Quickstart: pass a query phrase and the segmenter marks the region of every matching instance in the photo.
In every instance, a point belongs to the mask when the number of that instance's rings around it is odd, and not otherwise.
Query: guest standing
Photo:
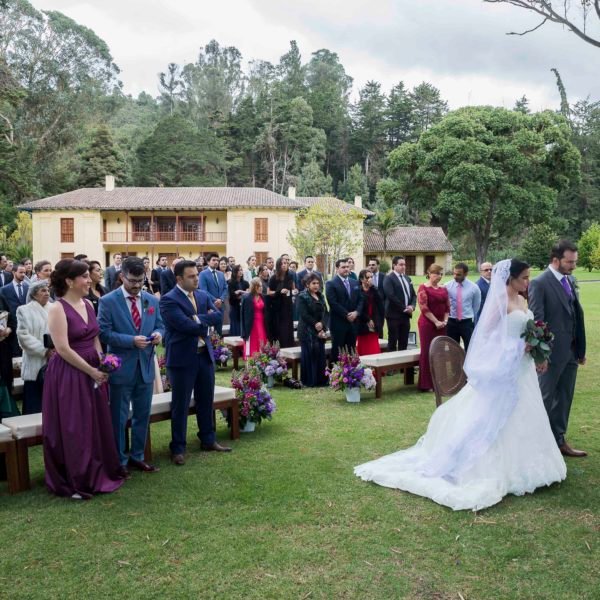
[[[230,336],[240,336],[241,332],[241,300],[244,293],[249,287],[249,283],[243,279],[243,270],[241,265],[235,265],[232,270],[232,274],[228,284],[230,313]]]
[[[98,315],[99,299],[108,293],[101,283],[102,279],[102,271],[101,264],[97,261],[93,260],[88,262],[89,267],[90,285],[90,289],[89,293],[85,298],[90,301],[94,309],[95,314]]]
[[[271,341],[278,341],[281,348],[294,347],[293,310],[293,305],[292,296],[297,293],[293,279],[289,271],[289,260],[284,257],[280,257],[276,263],[275,274],[271,276],[269,281],[270,313],[270,331]]]
[[[105,280],[104,284],[107,291],[112,291],[114,288],[118,278],[118,273],[120,272],[122,260],[122,256],[121,253],[114,253],[113,256],[113,265],[109,266],[106,270],[104,274]]]
[[[34,269],[34,274],[31,280],[33,282],[41,280],[45,280],[49,283],[52,270],[52,266],[50,262],[46,260],[41,260],[35,264]]]
[[[250,283],[248,293],[244,294],[241,301],[241,336],[244,340],[244,359],[246,360],[256,352],[259,352],[262,345],[268,341],[268,334],[266,325],[265,304],[265,297],[262,292],[263,284],[260,278],[253,278]]]
[[[155,294],[160,294],[161,292],[160,276],[163,271],[167,269],[167,257],[161,254],[156,262],[156,267],[152,269],[151,276],[151,280],[152,292]]]
[[[41,413],[45,366],[53,351],[44,347],[44,335],[48,333],[48,315],[50,304],[49,282],[42,280],[30,284],[26,306],[20,306],[17,310],[18,323],[17,328],[17,336],[19,344],[23,350],[21,372],[21,376],[24,381],[23,394],[23,414]]]
[[[231,323],[230,314],[231,308],[229,294],[229,289],[228,285],[231,280],[232,270],[229,265],[228,257],[221,257],[219,260],[219,270],[224,276],[227,288],[227,292],[222,306],[223,325],[230,325],[229,335],[234,335],[231,331]]]
[[[12,270],[8,270],[8,260],[6,255],[0,254],[0,288],[6,285],[12,281],[13,277]]]
[[[215,378],[215,366],[208,328],[221,324],[222,316],[205,291],[198,289],[198,274],[195,262],[183,260],[176,265],[175,274],[177,281],[176,287],[167,294],[162,296],[160,302],[160,311],[165,324],[166,367],[172,387],[171,418],[171,431],[172,437],[170,445],[171,457],[174,464],[180,466],[185,464],[187,424],[190,401],[193,392],[201,450],[225,452],[232,450],[217,443],[213,421],[213,409]]]
[[[144,282],[142,288],[143,291],[147,292],[152,293],[152,270],[150,264],[150,260],[147,256],[142,259],[144,267]]]
[[[315,260],[313,256],[309,255],[305,257],[304,264],[304,268],[297,273],[297,277],[298,283],[297,287],[299,292],[303,291],[304,287],[305,287],[303,282],[307,275],[314,273],[319,277],[321,284],[321,290],[324,290],[323,280],[323,276],[319,271],[315,269]]]
[[[131,468],[145,472],[155,472],[160,469],[144,461],[144,452],[148,431],[155,373],[154,349],[162,342],[164,328],[159,309],[159,301],[150,293],[143,290],[145,270],[143,261],[136,257],[128,257],[123,261],[121,271],[122,287],[101,298],[98,318],[101,341],[108,346],[108,351],[120,357],[122,361],[121,368],[110,375],[110,405],[115,446],[118,451],[122,474],[127,477]],[[126,426],[132,407],[131,420],[131,445],[129,453],[125,450]]]
[[[355,268],[355,263],[353,258],[352,257],[348,257],[347,259],[349,271],[348,276],[349,278],[355,280],[353,281],[358,281],[358,278],[354,270]]]
[[[24,281],[31,284],[31,280],[34,275],[33,264],[31,258],[24,258],[19,262],[25,269],[25,276]]]
[[[367,268],[372,272],[373,276],[372,283],[374,288],[377,292],[384,306],[385,306],[385,294],[384,287],[385,275],[380,270],[380,261],[376,257],[369,260]],[[380,320],[375,322],[378,334],[381,339],[383,336],[383,330],[385,319],[385,310],[381,316]]]
[[[228,259],[227,257],[221,257],[219,260],[219,270],[223,275],[226,281],[229,282],[231,278],[232,274],[232,267],[229,266]]]
[[[474,283],[466,279],[468,272],[468,265],[461,262],[455,265],[453,272],[453,280],[449,282],[445,285],[450,299],[450,316],[448,320],[447,331],[447,335],[453,339],[458,343],[462,340],[464,345],[465,353],[468,349],[469,343],[474,330],[474,320],[479,311],[481,300],[481,293],[479,287]]]
[[[384,305],[379,295],[377,290],[373,285],[373,273],[367,269],[363,269],[359,274],[359,289],[358,314],[356,322],[356,331],[357,335],[356,342],[357,355],[363,355],[376,354],[380,353],[379,336],[377,324],[382,321],[384,313]]]
[[[261,292],[264,297],[263,299],[268,298],[268,287],[270,276],[270,272],[266,265],[260,265],[258,269],[258,277],[260,278],[262,286],[262,292]]]
[[[11,314],[16,324],[17,320],[17,311],[18,307],[25,305],[28,291],[29,285],[25,280],[25,267],[19,264],[13,272],[13,278],[11,282],[0,289],[0,296],[4,301],[6,308]],[[13,329],[9,337],[9,343],[11,344],[13,357],[21,356],[21,348],[19,347],[15,329]]]
[[[11,336],[16,328],[16,318],[8,311],[5,303],[0,295],[0,314],[5,313],[0,322],[0,421],[5,418],[20,415],[19,411],[12,395],[13,380],[12,349]]]
[[[252,279],[258,275],[256,260],[256,255],[250,255],[247,260],[247,268],[244,272],[244,278],[249,284]]]
[[[385,278],[384,282],[385,304],[385,315],[388,326],[388,351],[406,350],[408,344],[408,339],[410,331],[410,321],[416,305],[416,294],[410,278],[406,274],[406,264],[404,256],[395,256],[392,260],[392,271]]]
[[[98,370],[101,347],[98,337],[99,329],[93,308],[85,298],[89,292],[90,281],[87,263],[65,258],[56,264],[51,281],[58,300],[50,307],[48,326],[56,351],[49,361],[46,373],[43,396],[43,437],[46,486],[56,495],[88,500],[93,494],[113,492],[123,484],[118,456],[114,443],[108,398],[107,374]]]
[[[305,277],[305,289],[297,296],[298,316],[298,336],[301,347],[301,381],[304,386],[311,387],[325,386],[327,382],[327,378],[325,374],[326,363],[325,348],[325,340],[327,336],[327,330],[324,319],[326,312],[325,300],[321,290],[321,280],[317,274],[313,273]]]
[[[222,327],[224,312],[224,306],[228,293],[227,284],[223,273],[219,269],[219,258],[217,253],[211,253],[208,257],[208,267],[201,272],[199,276],[199,288],[208,294],[208,296],[214,306],[221,314],[221,318],[215,326],[215,329],[220,336],[222,333]]]
[[[358,316],[358,283],[348,277],[349,270],[347,259],[338,259],[335,264],[337,273],[325,286],[326,296],[330,311],[330,319],[329,324],[332,338],[331,363],[337,362],[340,350],[351,352],[355,350],[356,338],[354,323]]]
[[[447,289],[439,284],[443,274],[443,267],[434,263],[429,266],[427,273],[427,282],[418,287],[418,302],[420,310],[418,325],[420,344],[419,375],[418,388],[422,391],[430,391],[433,387],[429,359],[429,348],[434,338],[441,335],[445,335],[450,311],[450,303]]]
[[[493,266],[492,263],[485,262],[480,265],[480,277],[476,283],[480,290],[481,294],[481,299],[480,306],[478,312],[476,316],[476,320],[478,319],[481,313],[486,300],[487,294],[489,290],[490,285],[492,276],[492,270]]]
[[[161,296],[164,295],[174,288],[176,284],[176,278],[174,274],[174,270],[177,263],[183,259],[177,257],[172,260],[171,266],[165,269],[161,272],[160,277]]]

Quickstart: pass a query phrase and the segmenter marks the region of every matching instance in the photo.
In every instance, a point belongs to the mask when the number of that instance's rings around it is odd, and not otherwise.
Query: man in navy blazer
[[[24,265],[18,265],[14,272],[12,281],[4,286],[0,290],[0,294],[4,301],[5,305],[16,323],[17,321],[17,309],[26,303],[29,286],[25,279],[26,272]],[[13,331],[8,338],[11,348],[13,357],[21,356],[22,352],[17,340],[16,331]]]
[[[119,277],[119,273],[121,269],[122,261],[122,255],[119,253],[115,253],[113,256],[113,265],[110,265],[106,270],[104,274],[105,288],[106,286],[107,291],[112,291]]]
[[[208,328],[222,323],[221,312],[216,309],[206,292],[198,289],[198,273],[195,261],[182,260],[175,265],[176,287],[160,299],[161,314],[165,323],[166,366],[172,389],[171,412],[171,423],[172,439],[170,445],[172,460],[176,465],[185,465],[187,421],[192,392],[194,396],[199,438],[201,443],[201,450],[227,452],[232,449],[217,444],[213,422],[213,408],[215,377],[215,366]]]
[[[9,283],[13,280],[13,276],[12,272],[7,271],[8,260],[6,255],[0,255],[0,288]]]
[[[201,272],[199,278],[199,288],[207,293],[214,306],[223,316],[225,303],[228,293],[228,287],[224,275],[219,269],[219,256],[215,253],[210,253],[208,257],[208,267]],[[215,326],[215,329],[221,336],[222,332],[222,319],[218,326]]]
[[[163,270],[160,274],[160,291],[161,295],[164,295],[173,289],[176,285],[176,278],[174,272],[175,267],[178,262],[182,260],[182,259],[178,257],[173,259],[170,267]]]
[[[490,287],[493,267],[492,263],[485,262],[481,264],[479,269],[480,273],[480,277],[475,284],[479,287],[481,294],[481,301],[480,305],[479,310],[476,316],[477,321],[483,309],[484,304]]]
[[[123,285],[100,299],[98,320],[100,329],[100,340],[108,346],[108,351],[120,357],[122,361],[121,368],[110,375],[110,402],[114,436],[120,459],[122,477],[129,477],[128,467],[147,472],[157,472],[158,468],[145,462],[144,455],[150,416],[155,374],[154,348],[160,344],[164,335],[164,327],[160,314],[158,301],[153,295],[142,290],[145,271],[142,259],[128,256],[122,263],[120,274]],[[129,417],[130,405],[132,410],[132,436],[129,457],[125,449],[125,428]]]
[[[373,286],[377,291],[382,303],[385,303],[385,298],[384,283],[385,275],[380,272],[380,261],[376,258],[371,258],[368,262],[368,268],[373,275],[372,282]],[[379,337],[383,337],[383,317],[375,323]]]
[[[315,258],[309,255],[305,257],[304,264],[304,268],[297,273],[297,286],[298,292],[304,291],[305,287],[303,282],[305,277],[313,273],[318,276],[321,282],[321,290],[323,290],[323,276],[319,271],[315,269]]]
[[[330,311],[330,319],[329,324],[332,338],[331,361],[337,362],[340,349],[348,351],[354,351],[356,345],[355,322],[358,315],[359,286],[357,281],[349,278],[349,267],[347,259],[338,259],[335,264],[337,272],[333,279],[326,283],[326,296]]]

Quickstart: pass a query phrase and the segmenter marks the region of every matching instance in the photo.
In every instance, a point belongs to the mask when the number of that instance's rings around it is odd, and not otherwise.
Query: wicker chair
[[[436,406],[441,406],[443,397],[453,395],[459,391],[466,383],[466,377],[463,370],[463,366],[465,359],[465,353],[462,347],[455,341],[449,337],[445,336],[439,336],[434,338],[430,346],[429,353],[429,361],[436,401]]]

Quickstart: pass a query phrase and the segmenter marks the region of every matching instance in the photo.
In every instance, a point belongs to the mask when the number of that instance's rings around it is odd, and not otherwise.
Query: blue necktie
[[[344,279],[344,284],[348,295],[349,297],[351,293],[350,288],[350,284],[348,278]]]

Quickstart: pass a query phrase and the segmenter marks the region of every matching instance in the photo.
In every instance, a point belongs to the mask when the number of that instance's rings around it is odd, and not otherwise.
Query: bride
[[[535,365],[521,336],[527,321],[533,317],[521,295],[528,288],[530,269],[526,263],[514,259],[501,261],[494,267],[490,289],[467,354],[464,367],[469,382],[459,393],[439,407],[431,417],[426,433],[414,446],[356,467],[354,473],[364,480],[426,497],[455,510],[480,510],[498,503],[506,494],[521,495],[532,492],[538,487],[561,481],[566,477],[566,466],[552,434],[537,379]],[[547,367],[545,363],[536,370],[541,371]]]

